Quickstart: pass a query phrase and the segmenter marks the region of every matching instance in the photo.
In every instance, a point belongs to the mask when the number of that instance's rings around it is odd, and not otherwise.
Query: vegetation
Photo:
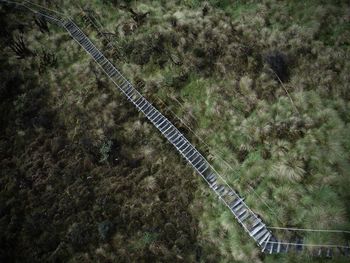
[[[184,0],[180,1],[68,1],[41,1],[47,6],[70,15],[152,103],[169,117],[207,157],[224,178],[244,197],[251,208],[271,226],[325,229],[350,229],[349,182],[350,139],[349,112],[349,6],[347,1],[275,1],[215,1]],[[115,88],[96,65],[63,30],[29,13],[0,4],[1,38],[0,112],[0,261],[5,262],[216,262],[320,262],[308,254],[264,256],[235,221],[229,211],[214,196],[203,182],[146,119],[137,112]],[[327,242],[343,243],[348,237],[325,234],[305,234],[305,240],[312,243]],[[343,257],[335,257],[337,262],[347,262]],[[280,236],[288,236],[287,232],[281,231]]]

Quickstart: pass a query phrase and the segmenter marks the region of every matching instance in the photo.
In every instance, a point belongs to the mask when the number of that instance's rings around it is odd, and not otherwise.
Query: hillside
[[[348,1],[220,1],[214,0],[150,1],[41,1],[45,6],[71,16],[135,86],[184,133],[210,161],[220,173],[245,199],[249,206],[271,226],[311,229],[350,229],[349,183],[350,137],[349,43],[350,9]],[[0,262],[310,262],[323,261],[309,253],[264,256],[237,223],[232,215],[217,199],[202,180],[180,157],[153,126],[128,102],[84,51],[60,28],[34,17],[32,13],[0,4],[1,23],[0,94]],[[310,232],[303,236],[310,244],[329,243],[344,244],[349,236]],[[334,262],[345,262],[349,260],[336,255]]]

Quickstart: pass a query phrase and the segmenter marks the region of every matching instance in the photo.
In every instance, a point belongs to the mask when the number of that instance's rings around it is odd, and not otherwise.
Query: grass
[[[130,35],[123,36],[120,25],[132,21],[130,14],[111,3],[103,5],[98,1],[80,3],[94,9],[105,29],[118,35],[113,39],[121,44],[124,57],[116,62],[128,78],[140,78],[146,83],[143,92],[157,104],[154,94],[171,106],[171,110],[185,119],[190,111],[196,121],[190,123],[192,129],[206,139],[213,164],[226,180],[246,198],[246,202],[270,225],[309,228],[349,228],[348,184],[349,180],[349,111],[347,84],[349,63],[345,60],[348,49],[348,43],[345,36],[349,29],[345,13],[349,10],[328,1],[265,1],[208,1],[211,10],[204,16],[198,16],[203,9],[205,2],[192,0],[175,3],[150,1],[139,5],[134,1],[131,5],[139,12],[151,11],[149,18]],[[153,128],[146,124],[120,95],[108,87],[97,87],[88,56],[57,28],[51,27],[51,37],[35,33],[35,37],[28,39],[34,46],[39,44],[57,52],[59,60],[58,68],[47,71],[38,80],[50,86],[50,100],[67,135],[78,146],[80,138],[89,137],[93,142],[92,149],[96,146],[98,159],[104,160],[93,168],[98,177],[103,166],[124,167],[112,172],[122,176],[107,193],[119,202],[113,202],[120,210],[121,216],[111,212],[123,229],[114,238],[116,243],[107,249],[111,254],[116,250],[124,248],[124,243],[130,243],[132,248],[131,260],[141,260],[137,254],[145,256],[152,254],[152,259],[161,258],[171,250],[172,255],[193,259],[194,251],[172,247],[187,243],[203,245],[203,261],[236,262],[285,262],[316,261],[306,255],[270,256],[263,257],[248,236],[239,226],[226,208],[212,195],[201,181],[190,178],[191,171],[182,167],[172,148],[168,147]],[[163,234],[142,229],[141,233],[137,221],[146,226],[160,224],[164,199],[177,220],[165,219],[187,234],[169,241]],[[264,58],[272,49],[284,52],[288,58],[290,77],[283,88],[270,72]],[[182,192],[177,204],[183,213],[187,213],[184,203],[190,203],[192,221],[185,224],[197,230],[196,235],[180,223],[183,217],[170,203]],[[121,163],[110,163],[111,145],[102,142],[110,142],[113,137],[121,146],[113,143],[113,147],[122,147],[118,156]],[[29,99],[24,93],[14,100],[16,111],[21,112]],[[85,28],[101,48],[103,44],[92,28]],[[313,242],[330,238],[324,236],[306,235]],[[168,54],[176,54],[182,62],[175,65]],[[142,195],[146,195],[150,205],[141,206]],[[172,189],[183,176],[181,185],[181,189]],[[75,7],[68,11],[75,16],[80,11]],[[159,168],[165,163],[175,164],[164,170]],[[156,34],[163,39],[163,48],[156,40]],[[184,107],[174,103],[172,97],[184,103]],[[96,185],[96,195],[106,185]],[[19,137],[15,139],[20,146],[26,141]],[[13,60],[15,64],[30,64],[30,62]],[[176,26],[169,22],[172,16],[176,17]],[[145,159],[139,167],[134,159]],[[99,80],[106,81],[105,77],[98,72]],[[132,196],[130,202],[123,200],[124,196]],[[205,146],[198,142],[198,148],[204,151]],[[189,193],[194,193],[194,199],[185,197]],[[70,2],[66,0],[62,9],[66,9]],[[136,216],[128,215],[129,211],[135,211]],[[144,56],[150,59],[143,61],[138,58]],[[136,196],[139,184],[141,196]],[[78,156],[90,155],[91,150]],[[296,112],[290,98],[300,112]],[[191,142],[197,139],[189,135]],[[217,157],[227,160],[228,165]],[[288,98],[284,88],[291,94]],[[114,211],[112,206],[105,211]]]

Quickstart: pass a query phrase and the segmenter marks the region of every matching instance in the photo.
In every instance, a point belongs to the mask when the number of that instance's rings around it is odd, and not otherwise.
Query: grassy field
[[[324,229],[350,229],[349,182],[350,135],[349,116],[349,42],[350,8],[347,1],[216,1],[180,1],[61,1],[47,6],[71,16],[146,97],[172,120],[205,155],[224,178],[244,197],[251,208],[270,226]],[[5,29],[1,35],[1,77],[0,194],[0,259],[5,261],[141,262],[321,262],[308,254],[273,256],[263,256],[231,215],[150,123],[129,104],[85,53],[62,29],[49,25],[47,29],[29,13],[1,6],[1,21]],[[344,243],[345,235],[306,234],[305,241],[315,244],[322,242]],[[335,262],[347,262],[340,256]]]

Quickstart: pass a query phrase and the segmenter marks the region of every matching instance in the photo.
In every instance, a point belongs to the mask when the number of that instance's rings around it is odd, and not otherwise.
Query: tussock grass
[[[143,82],[139,89],[162,111],[168,110],[162,103],[156,102],[158,97],[171,107],[171,111],[183,118],[200,136],[205,137],[211,151],[198,142],[198,149],[208,152],[213,164],[229,183],[245,197],[248,204],[270,225],[310,228],[349,228],[349,149],[349,68],[348,7],[345,1],[255,1],[148,1],[141,3],[131,1],[88,1],[62,1],[60,8],[76,18],[79,24],[83,26],[78,5],[92,10],[117,48],[108,48],[93,27],[84,25],[84,29],[99,47],[108,55],[118,51],[119,57],[110,57],[132,82]],[[40,75],[36,70],[39,61],[27,59],[19,62],[11,55],[9,61],[10,68],[18,67],[23,71],[31,69],[38,84],[48,86],[47,104],[56,111],[57,122],[64,128],[67,139],[80,146],[68,155],[76,161],[64,169],[66,178],[80,160],[84,159],[83,167],[93,167],[92,175],[80,176],[103,180],[96,186],[97,200],[92,209],[100,216],[114,218],[123,229],[114,234],[109,245],[90,246],[96,248],[97,259],[92,256],[89,260],[106,259],[136,260],[143,256],[150,259],[161,258],[169,262],[175,259],[193,261],[197,255],[204,262],[287,262],[314,261],[306,255],[271,256],[262,257],[250,239],[236,223],[231,215],[181,161],[159,135],[126,101],[119,93],[109,87],[107,79],[73,41],[60,29],[50,26],[50,35],[44,35],[31,28],[26,34],[29,47],[35,51],[44,47],[57,53],[58,65],[56,69],[50,68]],[[36,94],[26,90],[13,99],[14,111],[8,116],[15,116],[18,131],[13,144],[17,151],[33,131],[26,131],[22,114]],[[145,22],[136,26],[130,14],[119,5],[129,5],[137,12],[151,12]],[[103,164],[94,165],[94,159],[100,160],[99,147],[109,140],[114,141]],[[80,196],[60,185],[70,195],[77,199],[89,196],[85,188],[75,188]],[[310,234],[305,237],[311,242],[333,240],[333,237]],[[15,183],[5,180],[6,195],[15,188]],[[282,72],[288,73],[281,83],[275,76]],[[155,229],[161,224],[166,225],[165,234]],[[225,159],[233,170],[221,161],[218,155]],[[4,54],[8,56],[12,52],[4,47]],[[197,142],[196,138],[188,132],[189,139]],[[283,57],[283,66],[275,55]],[[64,198],[60,205],[69,207]],[[77,254],[75,258],[91,256]],[[167,215],[162,211],[165,203]],[[175,99],[183,105],[173,103]],[[43,132],[40,127],[33,130]]]

